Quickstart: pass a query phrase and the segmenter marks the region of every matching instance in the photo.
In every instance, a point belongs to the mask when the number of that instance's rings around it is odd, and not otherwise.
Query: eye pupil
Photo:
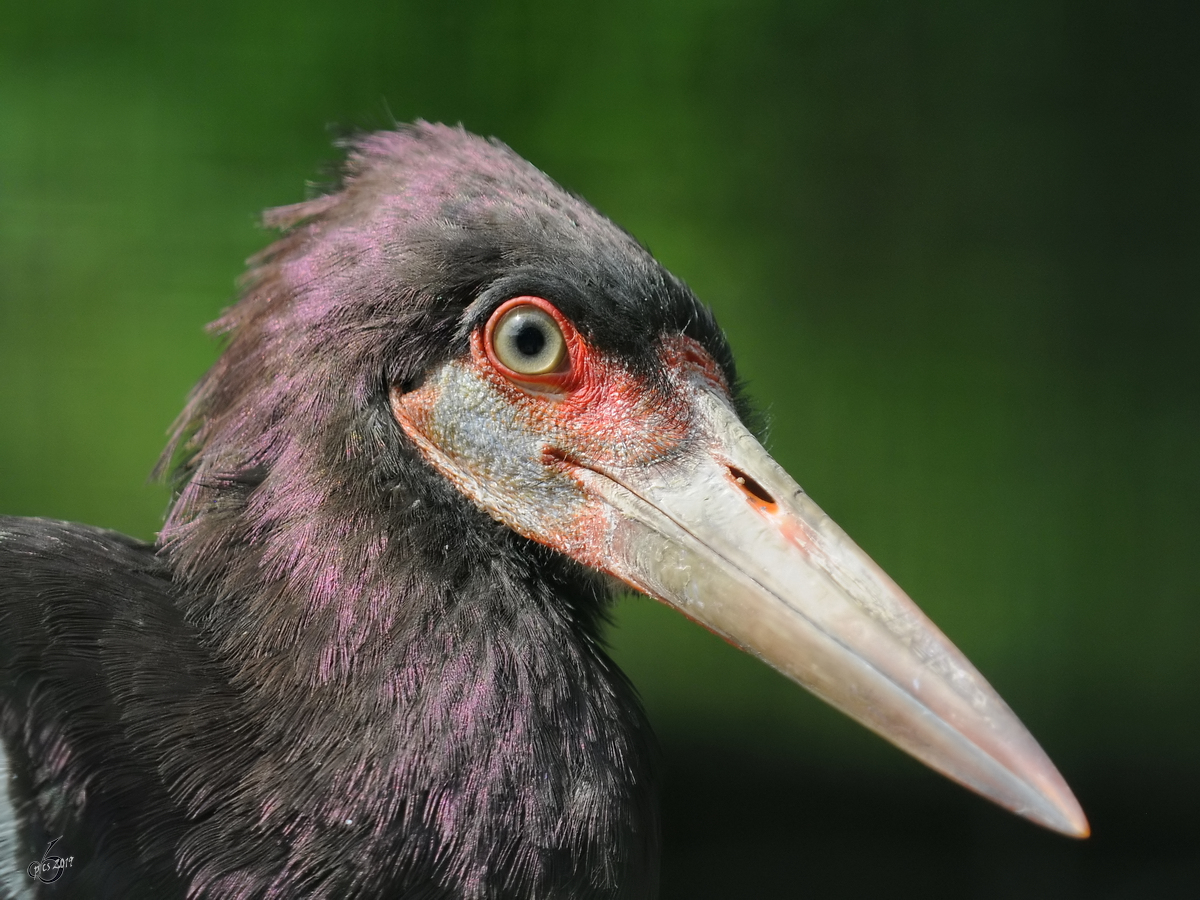
[[[525,322],[514,337],[514,344],[518,352],[524,356],[532,358],[542,353],[545,348],[547,341],[546,335],[537,322]]]

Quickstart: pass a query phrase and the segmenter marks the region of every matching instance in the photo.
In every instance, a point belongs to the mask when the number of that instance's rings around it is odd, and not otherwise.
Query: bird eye
[[[566,352],[566,343],[561,329],[552,316],[538,307],[530,304],[515,306],[503,315],[496,324],[492,335],[493,351],[497,359],[505,366],[520,375],[541,375],[554,372],[561,364]]]

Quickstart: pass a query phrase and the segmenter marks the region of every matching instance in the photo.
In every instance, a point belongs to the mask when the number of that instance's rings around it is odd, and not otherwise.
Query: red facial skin
[[[465,368],[464,376],[479,383],[469,394],[476,408],[461,414],[491,416],[499,442],[489,454],[517,453],[536,463],[505,483],[505,471],[496,476],[494,460],[458,453],[446,423],[446,379],[432,378],[422,387],[404,395],[393,389],[391,404],[395,418],[430,463],[484,509],[525,536],[549,546],[585,564],[613,574],[606,564],[611,507],[587,491],[581,470],[590,470],[619,481],[621,469],[670,463],[695,436],[689,396],[697,381],[726,395],[729,390],[715,361],[695,340],[679,334],[663,338],[659,350],[661,381],[635,375],[619,360],[595,350],[549,300],[524,295],[503,303],[483,327],[471,334],[468,356],[446,365]],[[497,323],[512,308],[523,305],[535,306],[551,316],[561,330],[566,348],[562,363],[551,373],[525,376],[506,367],[495,354],[491,339]],[[536,494],[544,479],[559,490]],[[503,444],[508,433],[516,439]],[[562,492],[564,482],[572,491]]]
[[[472,333],[470,356],[473,367],[504,394],[518,415],[526,417],[542,434],[565,436],[567,446],[550,450],[555,454],[619,466],[643,464],[662,459],[687,436],[690,417],[686,403],[674,392],[665,392],[630,372],[622,363],[598,353],[550,302],[537,297],[518,297],[504,303],[495,311],[484,328]],[[531,376],[517,373],[502,364],[493,351],[492,336],[496,324],[510,309],[522,305],[534,305],[549,314],[561,329],[567,349],[562,364],[552,373]],[[665,339],[661,353],[662,369],[670,375],[686,376],[693,370],[725,389],[719,371],[709,355],[692,339],[679,335]]]

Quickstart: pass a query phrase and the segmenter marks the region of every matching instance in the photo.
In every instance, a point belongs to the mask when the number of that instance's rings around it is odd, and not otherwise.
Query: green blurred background
[[[619,607],[612,651],[638,684],[665,747],[665,897],[1200,897],[1200,583],[1194,546],[1199,535],[1200,4],[1115,2],[878,2],[469,3],[25,2],[4,1],[0,14],[0,512],[79,520],[152,537],[168,496],[146,479],[188,389],[217,354],[201,327],[231,301],[243,260],[271,239],[256,223],[261,208],[294,202],[338,158],[330,143],[337,131],[426,117],[498,137],[631,230],[717,310],[770,427],[769,447],[806,488],[918,601],[992,681],[1056,760],[1090,815],[1096,836],[1081,844],[1041,831],[941,780],[760,665],[655,604],[631,598]]]

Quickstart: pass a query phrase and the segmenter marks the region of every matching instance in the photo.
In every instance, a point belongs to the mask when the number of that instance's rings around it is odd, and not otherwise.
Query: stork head
[[[330,503],[341,513],[341,579],[310,579],[324,591],[345,586],[346,554],[367,560],[373,552],[360,510],[408,516],[396,498],[395,456],[410,460],[476,513],[530,541],[666,603],[764,661],[933,768],[1019,814],[1067,835],[1087,835],[1085,817],[1059,773],[1013,713],[952,643],[766,452],[747,426],[731,353],[709,310],[632,237],[505,147],[448,127],[420,124],[355,140],[340,190],[267,216],[287,234],[256,260],[244,298],[220,323],[231,345],[192,398],[179,432],[193,449],[166,533],[185,570],[197,568],[206,545],[204,518],[221,514],[220,490],[246,485],[240,509],[259,510],[239,539],[265,545],[255,564],[291,578],[286,541],[272,551],[269,534],[312,535],[312,511]]]

